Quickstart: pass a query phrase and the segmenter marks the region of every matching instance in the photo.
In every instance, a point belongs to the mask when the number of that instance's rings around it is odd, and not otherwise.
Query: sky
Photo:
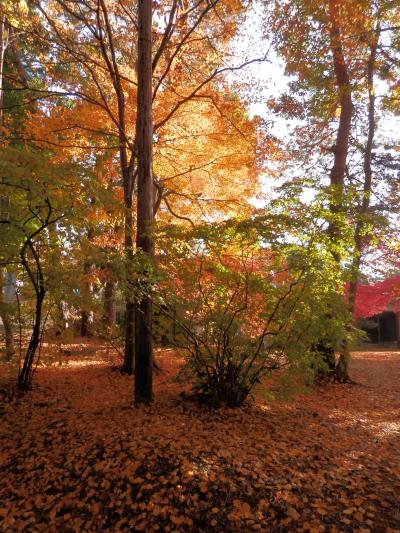
[[[268,107],[268,101],[271,97],[275,97],[287,91],[290,78],[285,75],[285,67],[283,62],[272,48],[271,43],[263,38],[262,17],[258,6],[247,19],[233,45],[231,63],[236,66],[256,57],[260,58],[267,55],[267,60],[261,63],[255,63],[248,66],[233,77],[247,81],[251,80],[251,102],[249,106],[249,111],[252,116],[257,115],[268,120],[272,134],[283,141],[289,138],[292,130],[298,122],[287,120],[272,114]],[[400,151],[399,135],[400,127],[400,118],[387,113],[378,119],[376,138],[391,148],[392,153]],[[261,178],[263,193],[269,198],[275,196],[274,189],[290,176],[283,176],[282,179],[271,178],[266,175]],[[388,88],[385,82],[375,80],[378,108],[380,103],[380,97],[386,94]],[[315,191],[308,189],[303,195],[302,200],[306,202],[311,201],[315,195]],[[366,274],[373,278],[377,273],[372,272],[376,265],[372,269],[364,265],[363,269]],[[265,200],[254,199],[252,203],[259,208],[265,205]],[[379,276],[384,276],[385,264],[381,264],[383,271]],[[394,217],[398,217],[397,213]]]

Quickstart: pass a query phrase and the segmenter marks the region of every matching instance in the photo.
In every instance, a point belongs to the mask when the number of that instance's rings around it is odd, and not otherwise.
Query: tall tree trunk
[[[9,29],[10,37],[11,38],[10,49],[12,55],[12,59],[15,67],[18,73],[20,80],[23,85],[27,85],[28,81],[27,73],[23,64],[19,48],[17,43],[14,29],[10,25]]]
[[[10,313],[7,302],[3,301],[4,277],[4,273],[0,271],[0,317],[3,324],[5,339],[5,359],[10,360],[13,356],[15,352],[14,343],[12,323]],[[3,88],[3,75],[5,54],[8,41],[6,27],[6,20],[4,15],[2,12],[2,8],[0,5],[0,141],[3,133],[2,129],[3,127],[3,97],[4,93]]]
[[[331,193],[332,197],[330,208],[332,215],[332,220],[329,227],[329,233],[334,257],[339,264],[340,260],[340,252],[337,246],[340,235],[340,214],[343,208],[343,192],[347,161],[353,108],[351,87],[347,64],[343,51],[340,24],[341,17],[340,12],[340,0],[329,0],[330,43],[333,59],[334,72],[339,94],[340,110],[339,126],[337,132],[334,153],[334,160],[330,175]],[[335,372],[336,377],[341,381],[349,380],[348,371],[348,355],[347,346],[341,353]]]
[[[34,358],[40,341],[41,329],[42,309],[46,291],[42,285],[37,294],[35,313],[34,325],[22,369],[18,377],[18,387],[22,390],[28,390],[31,384]]]
[[[56,331],[55,332],[57,336],[62,335],[66,330],[68,326],[67,309],[67,305],[65,301],[61,300],[56,303],[57,317],[56,327]]]
[[[373,35],[373,41],[370,47],[370,53],[367,68],[367,82],[369,102],[368,103],[368,135],[365,149],[364,160],[364,175],[363,194],[354,236],[354,254],[351,269],[351,277],[349,287],[349,312],[354,315],[356,295],[361,259],[363,248],[363,232],[365,225],[365,219],[368,214],[370,203],[370,198],[372,187],[372,150],[376,127],[375,118],[375,100],[374,77],[377,51],[379,40],[379,25],[376,34]]]
[[[4,330],[5,342],[5,360],[7,361],[11,360],[15,352],[14,340],[12,324],[11,319],[11,314],[9,308],[9,304],[4,297],[3,291],[5,290],[8,280],[4,281],[4,272],[0,269],[0,316],[3,326]]]
[[[124,359],[121,371],[131,376],[134,371],[135,347],[134,333],[135,327],[135,307],[134,296],[132,288],[133,278],[134,246],[133,233],[134,229],[133,206],[133,197],[135,180],[134,167],[135,160],[134,155],[134,147],[130,146],[131,152],[130,158],[128,158],[127,142],[125,134],[126,128],[126,110],[124,94],[118,72],[117,70],[114,83],[117,95],[120,128],[119,133],[120,151],[120,164],[122,172],[123,182],[124,204],[124,242],[125,264],[125,285],[124,289],[125,295],[125,327],[124,350]]]
[[[90,325],[92,321],[92,312],[89,310],[84,308],[81,310],[80,333],[81,336],[91,336],[91,330]],[[92,283],[86,279],[84,281],[85,294],[88,298],[92,295],[93,289]],[[85,260],[83,266],[85,279],[89,275],[93,265],[90,261]],[[93,241],[94,235],[93,229],[89,227],[87,238],[89,242]]]
[[[132,287],[133,273],[133,224],[132,201],[132,192],[127,191],[127,185],[124,185],[125,209],[124,243],[125,253],[125,336],[124,359],[123,365],[121,370],[127,374],[132,375],[134,370],[135,346],[134,329],[135,331],[135,305]]]
[[[113,328],[116,323],[116,292],[117,282],[111,279],[106,282],[104,290],[104,323],[106,327]]]
[[[134,366],[134,311],[135,307],[134,298],[134,293],[132,289],[133,277],[133,260],[134,256],[133,241],[133,216],[132,212],[134,184],[136,176],[134,170],[136,151],[134,144],[130,140],[126,125],[126,106],[123,82],[124,77],[120,75],[118,60],[114,40],[114,36],[108,10],[110,3],[103,0],[98,0],[98,21],[100,45],[100,52],[104,60],[113,85],[117,101],[120,168],[122,176],[124,199],[124,243],[125,265],[124,287],[125,303],[125,335],[124,358],[121,371],[132,375]],[[96,85],[98,80],[94,79]],[[76,15],[79,20],[80,15]],[[100,18],[100,13],[103,19]]]
[[[154,255],[154,245],[152,233],[153,213],[153,189],[152,163],[153,155],[152,151],[153,133],[152,102],[152,0],[138,0],[138,71],[136,140],[138,157],[138,183],[136,248],[144,252],[145,258],[151,260]],[[152,372],[153,364],[152,327],[152,303],[149,295],[150,285],[147,268],[144,266],[142,287],[146,288],[144,292],[137,300],[135,311],[135,404],[149,404],[152,399]]]
[[[5,58],[5,54],[8,42],[7,36],[6,25],[6,19],[2,11],[2,7],[0,4],[0,138],[2,137],[3,117],[3,101],[4,97],[3,84],[4,62]]]
[[[104,289],[103,312],[103,323],[106,328],[110,330],[114,329],[116,324],[117,318],[116,297],[116,293],[118,285],[118,279],[112,264],[111,263],[107,265],[106,270],[107,277]],[[119,225],[115,224],[112,231],[113,236],[117,238],[119,231]]]
[[[29,390],[31,383],[34,359],[36,351],[39,345],[41,333],[41,327],[43,304],[45,298],[46,292],[45,282],[39,256],[31,237],[29,237],[20,251],[21,262],[25,269],[35,290],[36,302],[33,328],[30,340],[24,360],[22,369],[18,376],[18,387],[22,390]],[[35,262],[36,272],[31,269],[26,253],[28,248]],[[36,231],[38,235],[40,230]]]
[[[334,215],[341,212],[343,203],[343,191],[347,160],[353,108],[351,86],[346,62],[342,46],[342,41],[340,29],[340,0],[329,0],[330,32],[330,40],[333,59],[335,77],[338,88],[340,105],[340,115],[334,151],[334,162],[330,174],[331,191],[332,195],[331,210]],[[330,233],[333,239],[338,237],[339,226],[336,222],[334,218],[330,225]],[[336,258],[340,261],[340,256]]]

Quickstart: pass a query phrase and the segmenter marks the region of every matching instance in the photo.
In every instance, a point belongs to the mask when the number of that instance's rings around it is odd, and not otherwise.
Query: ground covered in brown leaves
[[[116,359],[96,343],[83,347],[78,343],[70,347],[61,364],[38,369],[33,390],[23,398],[4,398],[1,405],[0,460],[0,531],[8,532],[174,531],[179,532],[324,531],[387,532],[400,531],[400,482],[399,461],[400,439],[400,352],[362,352],[354,354],[351,373],[356,385],[328,384],[290,403],[269,402],[260,398],[241,409],[209,411],[179,397],[179,386],[171,380],[180,362],[168,351],[160,352],[157,359],[163,371],[156,377],[156,399],[152,407],[132,408],[133,380],[112,369]]]

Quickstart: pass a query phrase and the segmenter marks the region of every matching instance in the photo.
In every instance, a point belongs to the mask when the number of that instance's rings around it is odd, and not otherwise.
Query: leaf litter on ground
[[[38,369],[33,390],[23,397],[5,395],[1,408],[0,453],[0,531],[91,532],[99,531],[193,532],[307,531],[314,532],[400,532],[400,467],[399,463],[400,423],[400,351],[354,352],[351,370],[356,385],[324,384],[290,402],[270,401],[259,397],[238,409],[222,408],[212,411],[180,397],[182,387],[173,379],[182,361],[172,350],[160,350],[156,357],[162,370],[155,378],[156,399],[150,407],[133,408],[133,379],[114,370],[118,360],[96,340],[91,340],[89,349],[72,351],[63,363]]]

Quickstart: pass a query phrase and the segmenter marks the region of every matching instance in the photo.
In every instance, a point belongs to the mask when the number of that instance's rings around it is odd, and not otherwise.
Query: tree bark
[[[108,11],[108,4],[103,0],[98,1],[98,24],[100,44],[100,51],[113,84],[117,100],[118,118],[119,155],[123,186],[125,212],[124,217],[125,288],[125,335],[124,358],[121,371],[129,374],[133,374],[134,364],[134,297],[132,287],[133,261],[133,216],[132,211],[135,176],[134,170],[135,158],[135,146],[129,140],[126,125],[126,106],[124,89],[118,63],[113,32]],[[80,15],[76,15],[79,20]]]
[[[57,336],[59,336],[63,334],[66,330],[68,326],[68,320],[66,310],[66,305],[67,305],[65,301],[62,300],[57,302],[56,307],[57,305],[57,315],[56,330],[55,332]]]
[[[24,244],[20,252],[21,261],[30,279],[35,291],[36,299],[34,324],[30,340],[24,360],[22,369],[18,376],[18,387],[25,391],[29,389],[31,385],[33,366],[35,354],[40,341],[43,303],[45,298],[46,292],[45,282],[43,272],[41,267],[39,255],[32,240],[31,235]],[[27,249],[29,249],[33,257],[36,267],[36,272],[31,270],[26,254]],[[41,228],[36,231],[36,235],[45,228],[45,224]],[[50,220],[50,211],[46,223]]]
[[[91,330],[90,325],[92,321],[92,312],[84,308],[81,310],[80,333],[81,336],[91,336]],[[92,295],[93,289],[92,283],[86,279],[84,281],[84,286],[85,292],[84,296],[89,298]],[[83,265],[84,275],[86,277],[89,275],[93,265],[90,261],[85,260]],[[89,242],[93,241],[94,235],[93,229],[89,228],[87,238]]]
[[[25,357],[23,367],[18,377],[18,387],[22,390],[28,390],[31,385],[33,365],[35,354],[40,341],[41,329],[42,309],[46,291],[42,285],[37,294],[34,325],[31,337]]]
[[[351,277],[349,287],[349,299],[348,301],[350,314],[354,315],[357,285],[358,283],[362,252],[363,250],[363,232],[365,225],[365,218],[368,214],[370,203],[370,197],[372,189],[372,150],[376,127],[375,116],[375,102],[374,77],[377,51],[379,39],[379,26],[378,31],[373,37],[375,41],[371,42],[369,59],[367,66],[367,82],[369,102],[368,105],[368,135],[365,149],[364,160],[364,178],[362,202],[359,211],[354,237],[354,255],[351,267]]]
[[[134,147],[130,146],[131,154],[128,158],[126,134],[126,110],[124,93],[122,87],[118,69],[116,67],[114,84],[117,96],[118,108],[118,113],[120,125],[119,130],[119,137],[120,147],[119,151],[120,159],[120,164],[123,180],[124,206],[125,211],[124,216],[124,242],[125,264],[125,328],[124,351],[124,359],[121,371],[131,376],[134,371],[135,349],[134,331],[135,329],[135,305],[132,287],[133,278],[134,243],[133,238],[134,225],[133,210],[133,197],[135,180],[134,167]]]
[[[90,330],[91,316],[90,311],[84,310],[81,311],[80,331],[80,335],[84,337],[88,337],[91,336],[91,328]]]
[[[107,327],[112,328],[115,326],[116,322],[116,299],[115,301],[117,282],[114,280],[108,280],[105,285],[104,294],[104,322]]]
[[[340,214],[343,208],[343,192],[347,161],[353,109],[352,92],[346,59],[343,52],[340,22],[340,0],[329,0],[329,10],[330,40],[335,77],[339,93],[340,111],[339,124],[337,132],[334,153],[334,162],[330,173],[331,199],[330,209],[332,214],[332,219],[329,226],[329,233],[331,241],[333,256],[339,264],[341,258],[337,245],[340,234]],[[339,361],[335,369],[335,377],[341,381],[349,381],[348,370],[348,352],[346,347],[340,354]]]
[[[340,113],[339,124],[337,132],[334,153],[334,160],[330,175],[331,192],[333,196],[331,204],[331,210],[333,214],[340,213],[343,202],[343,191],[346,169],[353,108],[351,87],[346,60],[343,52],[340,28],[340,0],[329,0],[330,32],[330,39],[336,83],[338,87],[340,107]],[[338,238],[338,224],[333,220],[330,225],[330,233],[333,239]]]
[[[2,11],[2,7],[0,5],[0,138],[2,137],[3,117],[3,100],[4,96],[3,85],[3,78],[4,64],[5,54],[7,46],[6,25],[6,20],[4,15]]]
[[[138,158],[137,232],[136,237],[136,248],[144,253],[144,259],[151,261],[154,255],[154,246],[152,233],[153,215],[153,189],[152,163],[153,155],[152,151],[153,133],[152,102],[152,0],[138,0],[138,74],[136,139]],[[141,294],[137,299],[135,311],[135,404],[149,404],[152,400],[152,380],[153,358],[152,333],[152,305],[149,293],[151,286],[148,269],[144,266],[141,273]]]
[[[12,59],[16,69],[21,82],[26,86],[28,82],[28,79],[26,71],[22,61],[20,51],[17,45],[15,38],[15,34],[14,30],[10,25],[9,30],[11,39],[10,50],[12,55]]]
[[[15,353],[14,338],[10,312],[8,308],[9,304],[4,300],[3,295],[3,290],[5,285],[4,280],[4,273],[0,269],[0,317],[3,325],[5,338],[5,360],[10,361]]]
[[[13,356],[15,352],[12,323],[11,318],[7,303],[3,301],[3,272],[0,272],[0,317],[2,321],[5,335],[5,359],[10,360]],[[3,75],[5,54],[8,42],[6,31],[6,20],[0,5],[0,141],[4,132],[2,131],[3,125],[3,100],[4,96],[3,85]]]
[[[135,347],[134,343],[135,317],[135,306],[132,288],[133,270],[133,224],[132,201],[132,193],[127,190],[127,184],[124,185],[125,207],[124,231],[125,233],[124,239],[125,259],[125,336],[124,359],[121,371],[132,376],[134,369]]]

